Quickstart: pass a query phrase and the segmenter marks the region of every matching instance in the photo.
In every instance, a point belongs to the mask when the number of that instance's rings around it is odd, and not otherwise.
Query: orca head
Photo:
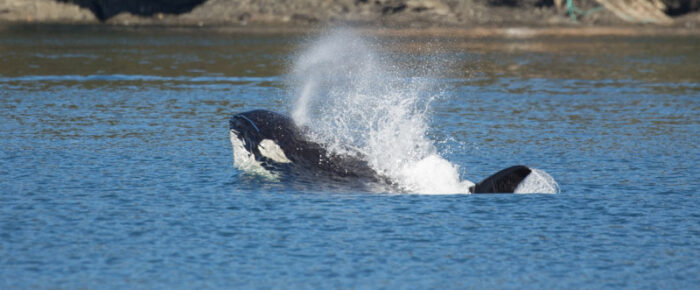
[[[283,147],[288,147],[289,139],[295,132],[295,127],[290,119],[282,115],[268,111],[260,110],[255,110],[234,115],[229,121],[229,126],[232,145],[240,150],[244,150],[256,160],[262,161],[264,166],[268,165],[273,167],[277,164],[291,163],[287,156]]]
[[[237,138],[243,145],[246,150],[251,153],[255,153],[255,149],[261,140],[261,136],[260,131],[255,122],[243,114],[237,114],[232,117],[229,121],[229,125],[230,133],[232,138]]]

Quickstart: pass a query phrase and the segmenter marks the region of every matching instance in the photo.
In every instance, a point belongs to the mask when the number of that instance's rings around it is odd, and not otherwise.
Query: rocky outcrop
[[[38,22],[85,23],[93,23],[98,20],[91,11],[72,4],[63,3],[52,0],[0,0],[0,21],[29,23]]]
[[[456,23],[456,16],[451,7],[439,0],[378,0],[372,1],[364,0],[342,0],[326,1],[306,0],[288,1],[266,0],[210,0],[195,8],[192,12],[182,16],[182,20],[208,22],[216,24],[225,23],[236,23],[245,25],[251,23],[286,23],[309,24],[340,21],[345,22],[376,23],[426,22],[441,23]]]
[[[533,26],[570,25],[575,23],[594,24],[624,24],[623,18],[631,11],[618,3],[663,3],[669,14],[675,16],[700,9],[700,0],[574,0],[570,2],[563,0],[288,0],[284,1],[278,0],[0,0],[0,21],[16,23],[38,22],[85,23],[104,23],[122,25],[193,25],[197,26],[228,25],[242,26],[249,25],[286,27],[291,26],[304,26],[337,22],[402,27],[451,26]],[[631,15],[643,15],[646,22],[669,23],[674,21],[661,11],[653,11],[653,6],[643,4],[639,10]],[[602,4],[609,9],[599,10],[588,10]],[[576,17],[569,17],[572,11],[579,11]],[[684,17],[691,22],[699,17]],[[653,16],[660,21],[647,21]],[[572,3],[577,7],[565,6]],[[596,11],[590,13],[580,11]]]
[[[158,14],[181,14],[189,12],[195,7],[205,2],[207,0],[56,0],[56,1],[75,4],[90,10],[99,20],[104,21],[122,13],[129,13],[133,15],[144,16],[149,17]]]
[[[621,19],[629,22],[640,23],[672,24],[673,20],[666,14],[664,12],[666,8],[665,4],[659,0],[655,0],[651,1],[647,0],[596,0],[600,3],[608,10],[612,12]]]

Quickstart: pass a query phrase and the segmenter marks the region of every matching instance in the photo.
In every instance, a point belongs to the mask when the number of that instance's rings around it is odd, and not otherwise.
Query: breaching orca
[[[309,140],[306,136],[305,129],[297,126],[291,118],[274,112],[262,110],[255,110],[234,115],[229,121],[230,135],[234,151],[238,148],[245,150],[242,154],[246,154],[258,161],[265,169],[274,170],[287,169],[309,171],[316,174],[326,175],[336,177],[359,177],[379,180],[379,176],[364,160],[357,156],[334,154],[325,149],[322,145]]]
[[[306,138],[308,129],[297,126],[291,118],[274,112],[263,110],[254,110],[233,115],[229,121],[230,136],[234,152],[234,159],[241,158],[235,162],[253,161],[267,170],[276,171],[284,170],[301,171],[333,177],[348,178],[365,178],[377,181],[383,181],[390,182],[388,178],[379,175],[360,155],[342,155],[330,152],[321,145]],[[470,193],[513,193],[516,189],[533,170],[525,166],[519,165],[504,169],[488,177],[470,188]]]

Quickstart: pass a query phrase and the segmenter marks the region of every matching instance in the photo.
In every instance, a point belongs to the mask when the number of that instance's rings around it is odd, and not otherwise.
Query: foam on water
[[[435,87],[435,82],[423,77],[407,77],[402,74],[402,69],[388,58],[379,55],[373,47],[373,43],[349,30],[335,30],[314,41],[296,60],[293,67],[290,85],[294,88],[295,98],[292,116],[297,124],[310,127],[313,139],[327,145],[332,152],[363,155],[376,172],[388,177],[400,188],[409,192],[430,194],[453,193],[467,193],[472,182],[460,179],[458,167],[440,156],[431,140],[426,137],[427,127],[427,113],[430,101],[438,97],[441,90]]]

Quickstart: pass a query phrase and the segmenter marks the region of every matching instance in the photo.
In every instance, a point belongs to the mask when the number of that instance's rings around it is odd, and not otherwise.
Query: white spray
[[[300,126],[309,125],[313,139],[324,144],[333,152],[364,156],[372,168],[382,175],[388,177],[399,187],[408,192],[421,193],[467,193],[472,182],[460,179],[457,166],[439,156],[433,142],[427,138],[427,111],[430,101],[438,97],[433,81],[418,77],[409,78],[401,75],[401,69],[376,53],[370,43],[350,30],[336,30],[312,43],[296,60],[291,76],[291,83],[296,99],[291,115]]]

